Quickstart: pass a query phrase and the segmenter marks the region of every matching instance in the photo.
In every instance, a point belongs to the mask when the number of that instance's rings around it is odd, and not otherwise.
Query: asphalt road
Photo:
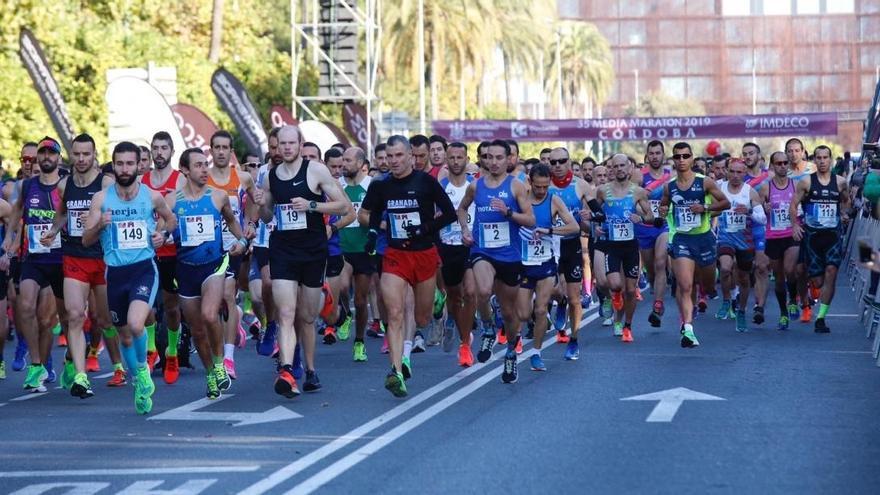
[[[648,303],[638,308],[634,344],[623,344],[592,318],[581,337],[581,360],[566,363],[561,345],[547,344],[543,353],[548,372],[530,372],[526,352],[521,359],[519,382],[511,386],[500,383],[502,347],[497,346],[492,362],[465,370],[456,366],[456,357],[435,347],[414,357],[414,378],[408,382],[410,397],[396,400],[382,387],[388,359],[379,353],[380,339],[368,339],[368,363],[351,363],[351,341],[319,347],[318,370],[325,389],[287,401],[273,393],[273,361],[255,354],[252,341],[236,354],[239,377],[226,397],[206,404],[202,370],[183,370],[179,383],[168,387],[158,376],[153,413],[145,418],[134,413],[132,389],[105,388],[109,363],[102,354],[102,373],[93,374],[94,398],[80,401],[53,387],[45,394],[27,395],[20,389],[25,374],[13,372],[0,385],[0,493],[56,493],[547,493],[878,493],[880,482],[880,372],[873,364],[850,290],[841,288],[827,318],[832,334],[816,335],[811,326],[795,322],[787,333],[775,331],[776,304],[767,305],[768,323],[737,334],[733,322],[713,319],[718,300],[695,322],[700,348],[680,349],[677,319],[670,300],[662,329],[651,329],[646,322]],[[55,349],[55,362],[60,363],[63,349]]]

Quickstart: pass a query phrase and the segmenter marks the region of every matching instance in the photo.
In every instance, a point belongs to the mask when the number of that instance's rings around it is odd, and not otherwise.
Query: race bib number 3
[[[114,240],[114,247],[121,250],[134,249],[143,249],[148,247],[149,239],[145,220],[129,220],[113,222]]]
[[[677,223],[676,228],[682,231],[688,231],[700,226],[701,222],[701,216],[698,214],[691,211],[689,206],[675,206],[675,215]]]
[[[552,250],[552,240],[549,236],[538,240],[523,240],[522,243],[523,263],[530,265],[539,265],[551,259],[553,251]]]
[[[614,241],[628,241],[634,239],[634,228],[632,222],[626,221],[614,221],[609,224],[609,240]]]
[[[502,223],[485,223],[481,224],[480,247],[487,248],[495,248],[510,246],[510,240],[509,225],[506,221]]]
[[[43,246],[40,242],[43,233],[49,231],[51,227],[51,224],[33,224],[28,226],[28,252],[35,254],[49,253],[53,249],[57,249],[61,247],[61,241],[60,236],[56,236],[49,247]]]
[[[298,230],[302,230],[307,228],[306,212],[295,210],[291,204],[281,204],[276,206],[276,210],[275,214],[276,220],[276,228],[281,231]]]
[[[213,215],[198,215],[196,216],[184,216],[181,219],[183,225],[181,229],[182,234],[181,239],[181,245],[190,247],[199,245],[206,242],[211,242],[215,240],[214,221]]]
[[[68,210],[68,224],[67,228],[68,234],[72,237],[82,237],[83,235],[85,222],[88,212],[87,210]]]
[[[405,239],[409,237],[405,229],[410,226],[417,226],[421,225],[420,216],[419,212],[409,212],[405,213],[394,213],[390,214],[392,239]]]

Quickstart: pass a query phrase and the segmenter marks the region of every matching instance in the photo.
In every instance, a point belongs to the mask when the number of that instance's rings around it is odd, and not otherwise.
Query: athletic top
[[[704,189],[704,182],[705,176],[701,174],[695,174],[692,184],[687,190],[678,189],[677,180],[672,178],[669,182],[669,196],[671,204],[668,215],[668,223],[673,225],[675,234],[699,235],[710,231],[710,212],[707,210],[700,214],[692,213],[689,208],[691,204],[699,204],[706,205],[708,196]]]
[[[170,193],[175,191],[180,172],[173,169],[167,180],[161,184],[154,184],[152,181],[152,171],[149,171],[141,177],[141,183],[151,189],[160,193],[163,198]],[[156,251],[157,256],[161,258],[176,256],[176,245],[172,243],[161,246]]]
[[[520,227],[521,257],[522,264],[531,266],[540,265],[554,258],[553,241],[553,236],[547,235],[542,236],[539,240],[534,240],[534,228],[530,228]],[[536,224],[535,228],[549,228],[553,225],[552,210],[552,195],[547,194],[543,200],[539,203],[532,203]]]
[[[110,211],[112,222],[104,227],[100,238],[106,264],[112,267],[118,267],[130,265],[141,261],[153,258],[155,254],[151,238],[156,226],[150,190],[139,185],[134,199],[127,201],[122,199],[117,195],[117,186],[107,188],[104,202],[101,209],[102,213]]]
[[[56,207],[61,200],[56,183],[49,185],[42,184],[39,179],[39,175],[25,180],[22,187],[23,205],[22,219],[26,231],[26,235],[23,240],[23,252],[26,253],[24,260],[31,263],[61,264],[62,260],[61,238],[57,235],[50,247],[45,247],[39,242],[43,233],[50,229],[54,220]]]
[[[243,205],[246,194],[242,187],[238,173],[234,169],[230,169],[230,179],[226,184],[221,185],[214,181],[210,173],[208,176],[207,185],[215,189],[225,191],[229,199],[230,205],[234,216],[238,219],[240,228],[243,224]],[[236,241],[236,239],[227,226],[225,219],[220,218],[222,230],[222,236],[223,246],[225,250],[229,250]]]
[[[387,179],[373,182],[364,199],[362,207],[370,211],[370,228],[378,232],[384,213],[388,212],[386,235],[389,247],[402,250],[419,251],[428,249],[433,246],[434,237],[438,231],[456,219],[455,210],[449,198],[438,182],[425,172],[414,170],[403,179],[389,175]],[[404,227],[422,225],[427,232],[410,239]],[[435,213],[439,208],[441,215],[435,218]]]
[[[369,175],[366,175],[360,183],[353,185],[348,185],[344,178],[340,179],[340,183],[346,195],[351,202],[355,212],[355,221],[339,231],[340,242],[343,253],[363,253],[369,229],[367,226],[361,226],[357,219],[358,214],[372,179]]]
[[[442,167],[436,166],[429,166],[428,175],[429,175],[436,180],[437,180],[442,169]]]
[[[575,219],[579,219],[579,213],[582,208],[582,204],[581,199],[578,195],[577,190],[577,180],[572,180],[568,185],[563,188],[560,188],[554,185],[552,181],[549,188],[550,193],[560,197]],[[563,239],[570,239],[577,238],[581,235],[578,233],[562,236]]]
[[[270,235],[276,223],[274,218],[267,224],[260,219],[257,223],[256,234],[252,242],[252,247],[268,248]],[[256,187],[262,187],[268,179],[269,165],[265,164],[259,168],[255,184]]]
[[[636,202],[634,197],[635,185],[631,184],[629,186],[626,195],[622,197],[615,197],[612,192],[611,185],[606,183],[603,187],[605,198],[602,206],[606,219],[603,225],[604,235],[601,239],[611,242],[628,242],[634,240],[634,225],[630,217],[636,210]]]
[[[84,258],[101,259],[103,255],[100,244],[96,243],[86,249],[82,244],[82,237],[93,195],[102,189],[103,174],[97,174],[96,178],[89,184],[84,187],[80,187],[75,184],[73,176],[68,179],[63,195],[63,200],[67,209],[68,219],[66,229],[62,230],[62,249],[64,255]]]
[[[720,188],[732,205],[720,215],[718,229],[718,243],[730,246],[740,250],[747,250],[754,249],[755,245],[752,229],[753,224],[749,214],[736,213],[733,209],[739,206],[750,207],[751,202],[750,198],[751,188],[747,183],[743,183],[739,192],[735,194],[729,190],[729,181],[720,183]]]
[[[442,179],[440,183],[452,203],[453,207],[457,209],[461,202],[469,185],[474,179],[468,176],[465,183],[461,186],[456,186],[450,182],[448,178]],[[462,245],[462,231],[459,223],[455,221],[442,229],[440,233],[440,242],[446,245]],[[468,209],[468,226],[472,230],[475,210],[475,205],[472,203]]]
[[[293,209],[291,202],[293,198],[302,198],[308,201],[323,201],[323,196],[312,191],[309,187],[307,181],[307,171],[310,164],[310,160],[304,159],[296,175],[288,180],[282,180],[277,175],[278,166],[271,169],[268,176],[269,180],[269,188],[275,202],[274,215],[276,226],[270,237],[270,248],[292,250],[304,260],[319,259],[325,259],[327,250],[327,237],[323,214],[313,211],[298,211]]]
[[[489,188],[485,183],[485,177],[477,180],[474,199],[475,213],[473,236],[474,242],[473,253],[484,254],[495,260],[503,262],[521,262],[521,249],[518,244],[519,238],[518,231],[520,226],[511,219],[506,218],[503,214],[494,210],[489,203],[496,198],[502,200],[506,206],[514,212],[521,212],[512,191],[513,176],[508,175],[497,188]]]
[[[208,187],[203,195],[196,200],[186,198],[182,190],[176,192],[175,213],[178,220],[178,225],[174,232],[174,238],[177,245],[177,262],[189,265],[202,265],[216,261],[223,256],[222,228],[221,224],[222,214],[215,206],[212,199],[212,188]]]
[[[822,185],[818,178],[818,174],[810,174],[810,189],[804,198],[805,224],[808,229],[815,230],[833,230],[838,228],[840,224],[840,213],[838,208],[840,197],[837,182],[837,176],[832,175],[828,185]]]
[[[328,256],[337,256],[342,254],[341,244],[340,239],[340,235],[339,231],[331,234],[328,240]],[[325,215],[324,217],[327,225],[331,224],[336,222],[340,217],[336,215]]]
[[[789,179],[787,186],[783,189],[779,189],[771,179],[768,185],[768,200],[770,205],[770,209],[766,234],[768,239],[788,238],[792,236],[792,226],[789,207],[795,192],[795,181]]]
[[[653,216],[658,218],[659,214],[659,207],[663,194],[663,185],[669,181],[671,177],[671,175],[669,171],[664,170],[663,173],[659,179],[654,179],[649,171],[645,171],[642,175],[641,187],[645,189],[648,194],[648,198],[651,208]],[[641,225],[653,228],[653,224],[642,223]]]

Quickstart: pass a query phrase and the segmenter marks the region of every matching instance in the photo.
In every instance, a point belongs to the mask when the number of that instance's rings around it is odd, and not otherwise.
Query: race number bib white
[[[88,210],[68,210],[68,225],[67,227],[68,235],[72,237],[83,237],[84,227],[88,213]]]
[[[655,200],[651,199],[653,200],[649,200],[651,210],[654,217],[659,217],[659,212],[660,200]]]
[[[404,239],[409,238],[405,227],[414,226],[420,226],[421,224],[420,215],[418,211],[414,212],[400,213],[390,213],[392,239]]]
[[[197,246],[206,242],[211,242],[215,240],[214,221],[213,215],[194,215],[190,216],[185,216],[181,218],[182,228],[181,245],[189,247]]]
[[[33,224],[28,226],[28,252],[35,254],[48,253],[53,249],[57,249],[61,247],[61,237],[56,235],[51,245],[47,247],[41,244],[40,240],[43,234],[51,229],[52,224]]]
[[[791,227],[791,220],[789,206],[790,205],[786,204],[772,209],[771,214],[771,230],[783,230]]]
[[[352,201],[352,205],[355,213],[355,220],[346,226],[345,228],[357,228],[361,227],[361,226],[357,219],[359,211],[362,204],[359,200],[358,202]]]
[[[276,206],[276,228],[281,231],[302,230],[307,228],[306,212],[295,210],[292,204],[280,204]]]
[[[838,212],[836,203],[813,203],[814,207],[815,217],[819,225],[823,227],[835,227],[838,223]]]
[[[128,220],[121,221],[113,222],[114,239],[115,243],[114,248],[123,250],[132,249],[143,249],[148,247],[149,239],[145,220]]]
[[[230,230],[225,219],[221,218],[221,233],[224,249],[229,249],[237,240]],[[234,218],[240,218],[240,201],[238,195],[234,196],[229,196],[230,205]]]
[[[480,243],[480,247],[485,248],[496,248],[508,246],[510,245],[510,238],[509,225],[506,221],[499,223],[484,223],[480,225],[481,229]]]
[[[531,239],[522,241],[523,263],[529,265],[539,265],[551,259],[553,251],[552,236],[545,236],[538,240]]]
[[[726,226],[725,231],[731,233],[740,232],[744,230],[746,225],[746,216],[743,214],[737,213],[731,210],[728,210],[724,212]]]
[[[609,231],[608,233],[610,241],[628,241],[634,239],[634,227],[632,222],[628,221],[613,221],[609,223]]]
[[[271,232],[275,229],[276,223],[275,218],[268,224],[263,223],[265,222],[260,221],[253,244],[254,246],[259,247],[268,247],[269,239]]]
[[[676,229],[682,231],[689,231],[700,226],[701,224],[701,215],[691,211],[689,205],[684,206],[675,206],[675,215],[677,222]]]

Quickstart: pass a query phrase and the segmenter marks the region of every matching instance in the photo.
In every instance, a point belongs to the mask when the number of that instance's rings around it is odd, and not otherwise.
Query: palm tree
[[[223,19],[223,14],[224,0],[213,0],[212,22],[211,33],[211,41],[209,53],[209,60],[214,63],[218,62],[220,56]]]
[[[585,97],[598,105],[607,98],[613,84],[614,74],[611,49],[607,40],[593,24],[584,22],[566,22],[560,28],[559,47],[552,45],[552,52],[544,59],[549,61],[547,68],[548,78],[546,82],[545,90],[555,92],[560,82],[558,73],[561,73],[563,107],[573,108],[579,97]],[[561,71],[557,64],[557,52],[561,61]]]
[[[506,106],[511,109],[511,77],[516,71],[533,81],[538,71],[542,53],[548,44],[556,18],[556,0],[536,0],[532,2],[525,2],[518,0],[496,0],[496,4],[501,16],[503,27],[501,31],[500,47],[504,63]]]

